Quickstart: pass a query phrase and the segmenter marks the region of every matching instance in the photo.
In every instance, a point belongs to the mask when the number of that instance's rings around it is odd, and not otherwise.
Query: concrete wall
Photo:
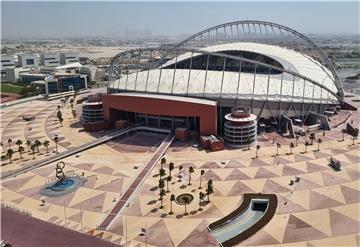
[[[113,125],[114,120],[119,120],[119,115],[115,116],[117,114],[110,109],[113,109],[139,113],[163,116],[192,117],[199,117],[200,121],[200,134],[205,135],[216,134],[217,130],[217,109],[216,105],[210,105],[198,103],[178,101],[174,99],[166,99],[152,98],[150,94],[149,97],[142,97],[119,95],[103,95],[104,119]]]
[[[312,125],[320,123],[320,129],[325,130],[331,130],[331,129],[330,125],[326,116],[317,113],[311,112],[310,112],[305,122],[306,125]]]

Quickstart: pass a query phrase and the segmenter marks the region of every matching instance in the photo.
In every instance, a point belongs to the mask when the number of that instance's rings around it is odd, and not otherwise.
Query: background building
[[[48,67],[55,67],[60,66],[60,57],[58,53],[45,53],[40,55],[40,65]]]
[[[15,60],[13,55],[1,55],[0,65],[1,67],[1,72],[5,71],[6,67],[7,68],[15,67]]]
[[[19,67],[27,68],[38,67],[39,63],[38,59],[38,55],[36,54],[18,54],[18,63]]]
[[[77,53],[61,53],[60,56],[60,61],[62,65],[73,63],[75,63],[79,62],[79,54]]]

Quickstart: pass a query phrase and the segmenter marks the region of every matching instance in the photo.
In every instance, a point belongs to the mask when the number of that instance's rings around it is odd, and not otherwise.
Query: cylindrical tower
[[[233,108],[230,114],[227,114],[225,117],[226,121],[224,125],[224,138],[230,146],[238,147],[242,147],[256,143],[257,126],[256,115],[248,113],[243,109]]]
[[[92,102],[86,101],[82,103],[82,117],[83,123],[88,123],[101,122],[104,120],[103,115],[103,105],[102,101],[98,101]]]

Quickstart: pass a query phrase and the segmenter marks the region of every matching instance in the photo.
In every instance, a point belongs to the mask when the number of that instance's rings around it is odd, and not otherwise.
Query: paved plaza
[[[196,141],[172,142],[165,155],[167,161],[164,166],[167,176],[169,163],[173,162],[175,166],[169,186],[169,191],[164,198],[164,208],[160,209],[158,181],[159,177],[160,162],[159,161],[146,177],[141,173],[167,135],[144,132],[137,132],[123,136],[64,159],[66,166],[63,171],[68,175],[84,176],[87,180],[84,185],[77,190],[63,196],[50,198],[39,194],[41,187],[55,179],[55,166],[56,162],[1,181],[1,199],[3,204],[30,213],[33,218],[102,239],[109,242],[126,246],[171,246],[218,246],[217,242],[206,229],[209,224],[227,215],[240,206],[243,193],[275,193],[279,199],[276,214],[266,226],[250,238],[240,243],[239,246],[360,246],[360,147],[357,139],[354,146],[350,136],[345,135],[345,140],[341,142],[343,125],[334,126],[350,113],[345,111],[333,119],[334,128],[324,136],[319,132],[316,136],[323,139],[318,152],[316,142],[305,151],[304,144],[308,137],[301,137],[296,147],[290,152],[289,143],[295,141],[276,136],[267,136],[259,137],[261,147],[256,158],[255,147],[249,150],[235,149],[227,149],[217,152],[208,152],[201,149]],[[58,101],[35,101],[6,108],[1,110],[1,132],[3,143],[2,150],[4,155],[8,147],[7,139],[12,139],[11,147],[16,150],[16,140],[50,140],[49,154],[43,145],[35,156],[35,161],[54,155],[55,144],[52,140],[56,133],[59,137],[58,150],[61,152],[97,138],[109,132],[90,134],[83,131],[77,120],[72,118],[70,106],[65,106],[62,110],[65,119],[62,128],[58,122],[56,116]],[[128,204],[124,205],[119,214],[112,215],[104,228],[98,226],[108,217],[123,195],[140,176],[144,179]],[[32,155],[23,143],[25,150],[22,160],[15,151],[11,165],[7,159],[2,161],[1,172],[18,169],[34,161]],[[170,194],[178,195],[183,193],[192,193],[195,198],[187,208],[189,215],[184,216],[184,207],[173,202],[174,214],[170,215]],[[210,195],[210,203],[202,205],[203,210],[199,211],[199,191],[205,192],[206,184],[209,179],[213,180],[214,194]],[[343,168],[337,173],[328,166],[330,157],[340,161]],[[350,121],[359,126],[360,117],[358,112],[351,112]],[[34,121],[24,122],[22,116],[31,114],[37,117]],[[191,175],[191,185],[188,185],[190,165],[196,170]],[[147,237],[139,235],[142,227],[147,230]],[[201,169],[205,172],[202,178],[202,189],[199,189]],[[276,157],[276,146],[279,141],[282,145]],[[290,181],[299,176],[300,181],[290,185]],[[184,168],[179,171],[179,165]]]

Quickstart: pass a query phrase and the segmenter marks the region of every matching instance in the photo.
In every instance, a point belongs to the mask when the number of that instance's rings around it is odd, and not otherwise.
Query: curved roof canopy
[[[323,52],[311,41],[304,36],[288,28],[275,24],[245,21],[225,24],[208,29],[196,34],[174,46],[131,50],[119,54],[112,60],[109,83],[109,87],[123,91],[130,91],[166,94],[184,95],[194,97],[215,98],[235,98],[280,101],[323,103],[338,103],[342,98],[343,92],[331,63]],[[267,43],[266,36],[260,36],[260,30],[269,32],[268,25],[273,29],[278,28],[283,39],[285,30],[297,37],[296,43],[282,45],[274,38]],[[250,22],[255,26],[253,31],[238,33],[236,39],[234,33],[234,26],[241,29]],[[259,32],[255,41],[251,39],[249,34]],[[323,59],[311,55],[311,48]],[[212,39],[212,32],[216,33],[216,39]],[[226,30],[231,30],[230,39]],[[273,37],[277,37],[274,30]],[[239,38],[246,36],[246,40]],[[207,34],[208,40],[204,38]],[[224,29],[221,33],[219,29]]]

